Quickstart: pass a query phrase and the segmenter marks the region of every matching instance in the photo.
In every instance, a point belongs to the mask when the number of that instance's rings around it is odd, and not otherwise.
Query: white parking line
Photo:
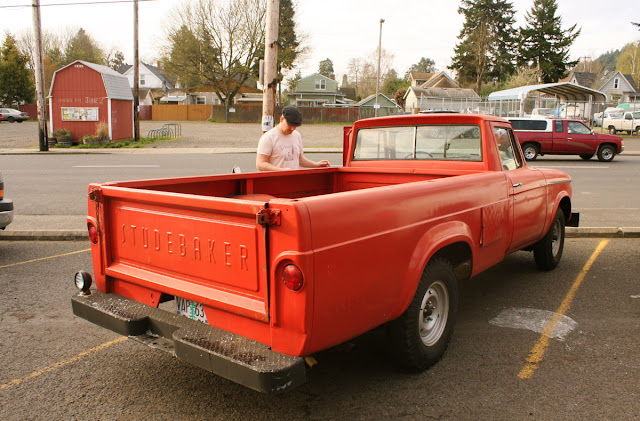
[[[156,168],[160,166],[158,165],[76,165],[78,166],[73,166],[73,168]]]

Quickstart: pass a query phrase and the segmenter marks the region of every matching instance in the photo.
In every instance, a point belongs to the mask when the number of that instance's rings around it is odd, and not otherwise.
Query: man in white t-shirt
[[[296,129],[302,124],[302,115],[297,107],[289,105],[283,108],[279,124],[275,127],[262,135],[258,143],[256,163],[256,168],[262,171],[272,171],[296,169],[301,167],[312,168],[328,167],[330,164],[328,160],[314,161],[310,160],[303,155],[303,149],[301,135]]]

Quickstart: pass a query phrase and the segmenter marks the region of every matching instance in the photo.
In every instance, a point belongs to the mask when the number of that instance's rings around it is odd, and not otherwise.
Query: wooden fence
[[[228,113],[223,105],[175,105],[174,104],[152,105],[150,119],[154,121],[206,121],[238,123],[260,123],[262,119],[262,105],[235,105],[231,106]],[[374,108],[341,108],[318,107],[300,107],[304,123],[351,123],[357,120],[374,116]],[[276,109],[277,117],[281,113],[281,106]]]

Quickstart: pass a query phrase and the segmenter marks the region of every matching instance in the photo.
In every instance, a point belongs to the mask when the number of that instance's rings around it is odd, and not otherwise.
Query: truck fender
[[[473,237],[470,227],[466,224],[460,221],[449,221],[430,228],[421,237],[417,242],[409,264],[405,280],[402,285],[401,298],[401,306],[395,310],[399,311],[394,316],[394,318],[400,316],[406,309],[409,305],[414,295],[423,272],[431,258],[439,251],[448,246],[457,243],[466,243],[472,251]]]

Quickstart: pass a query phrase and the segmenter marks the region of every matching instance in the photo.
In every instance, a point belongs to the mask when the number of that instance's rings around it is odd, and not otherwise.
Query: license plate
[[[187,317],[194,320],[209,324],[203,307],[200,303],[193,301],[187,300],[176,296],[176,310],[177,314]]]

